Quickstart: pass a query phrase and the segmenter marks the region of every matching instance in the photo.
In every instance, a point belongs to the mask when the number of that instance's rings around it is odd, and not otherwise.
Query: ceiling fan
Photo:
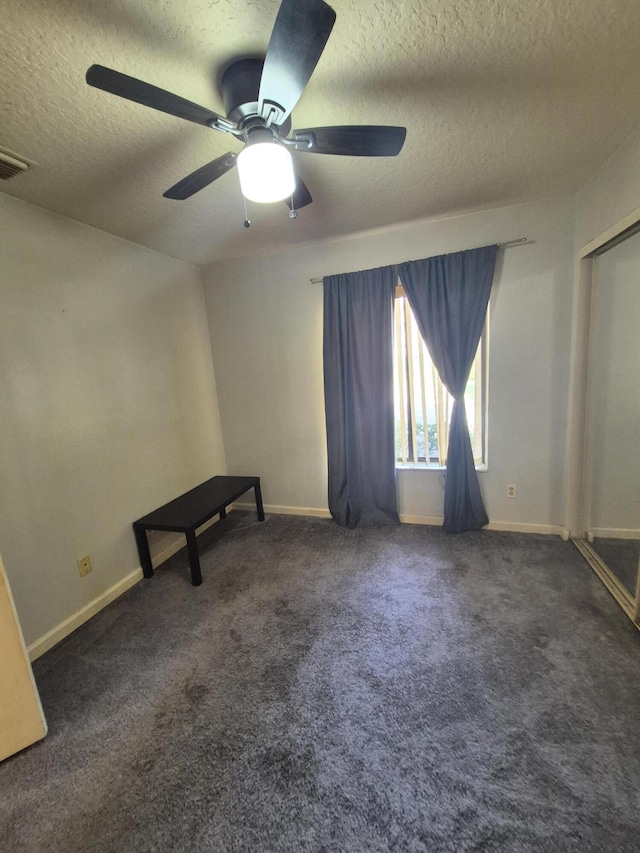
[[[293,167],[290,151],[351,156],[396,156],[403,147],[407,128],[375,125],[318,127],[291,131],[291,114],[315,68],[327,42],[336,18],[335,11],[323,0],[282,0],[264,59],[244,58],[236,60],[227,67],[221,79],[221,92],[227,116],[223,116],[162,89],[101,65],[92,65],[85,75],[89,85],[138,103],[233,136],[244,143],[244,148],[237,154],[229,152],[206,164],[178,182],[163,194],[166,198],[184,200],[206,187],[234,167],[238,167],[243,195],[250,200],[265,202],[285,200],[292,212],[311,203],[313,197]]]

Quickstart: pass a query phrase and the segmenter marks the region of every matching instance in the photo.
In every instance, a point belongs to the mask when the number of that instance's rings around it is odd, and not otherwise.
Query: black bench
[[[264,515],[259,477],[216,476],[132,523],[144,578],[151,578],[154,573],[148,543],[147,530],[159,530],[185,533],[193,586],[200,585],[202,580],[195,530],[218,513],[222,519],[226,516],[226,507],[252,488],[254,489],[258,519],[264,522]]]

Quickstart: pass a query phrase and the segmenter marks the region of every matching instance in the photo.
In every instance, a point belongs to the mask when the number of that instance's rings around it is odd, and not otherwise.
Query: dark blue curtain
[[[441,379],[454,399],[450,428],[444,506],[444,529],[449,532],[460,532],[481,528],[489,522],[482,499],[470,440],[463,396],[484,323],[494,274],[497,245],[404,263],[399,266],[399,275],[422,335]]]
[[[394,290],[397,279],[397,267],[387,267],[374,270],[324,277],[324,341],[323,346],[325,401],[328,453],[328,496],[331,515],[339,525],[351,528],[376,524],[398,523],[396,499],[392,348]]]

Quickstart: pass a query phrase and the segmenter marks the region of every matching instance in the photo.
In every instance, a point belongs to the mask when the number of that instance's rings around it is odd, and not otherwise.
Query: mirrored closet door
[[[638,584],[640,555],[640,223],[593,252],[587,400],[585,469],[583,500],[584,540],[576,543],[629,617],[638,624],[640,599]]]

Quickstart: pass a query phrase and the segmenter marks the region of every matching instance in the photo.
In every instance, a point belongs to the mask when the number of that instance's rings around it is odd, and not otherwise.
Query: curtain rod
[[[504,248],[521,244],[529,243],[528,238],[524,237],[504,242],[497,243],[498,248]],[[323,282],[323,277],[310,278],[310,282],[315,284]]]

